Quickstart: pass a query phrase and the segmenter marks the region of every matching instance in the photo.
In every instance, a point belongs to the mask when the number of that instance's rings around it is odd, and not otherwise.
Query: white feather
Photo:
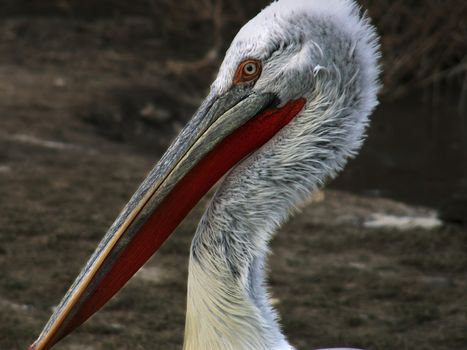
[[[231,171],[215,195],[197,230],[192,246],[189,270],[186,329],[184,350],[292,350],[280,328],[277,315],[270,304],[264,280],[264,267],[269,241],[278,228],[309,195],[337,173],[361,146],[369,115],[377,103],[378,79],[378,42],[375,30],[352,0],[281,0],[274,2],[243,27],[233,41],[222,64],[217,78],[211,88],[213,94],[221,94],[229,89],[238,64],[246,58],[255,58],[263,61],[263,71],[254,88],[257,92],[274,92],[283,104],[301,97],[306,98],[307,102],[302,112],[270,141]]]

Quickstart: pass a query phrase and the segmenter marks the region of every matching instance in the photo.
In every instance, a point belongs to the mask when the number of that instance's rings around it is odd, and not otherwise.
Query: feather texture
[[[263,61],[263,72],[253,89],[259,92],[272,92],[278,95],[281,105],[303,96],[308,101],[301,113],[287,126],[265,145],[235,167],[222,183],[200,223],[192,243],[189,272],[186,328],[184,349],[189,350],[278,350],[293,349],[281,331],[277,315],[270,304],[265,284],[264,267],[270,239],[280,226],[310,194],[335,175],[360,148],[368,122],[368,117],[377,104],[379,47],[377,34],[368,19],[351,0],[280,0],[272,3],[243,27],[233,41],[211,90],[211,94],[221,94],[229,89],[238,64],[249,57]]]

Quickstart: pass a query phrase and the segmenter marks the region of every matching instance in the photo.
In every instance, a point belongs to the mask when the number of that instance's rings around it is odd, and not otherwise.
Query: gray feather
[[[350,157],[354,156],[362,144],[369,115],[377,104],[379,43],[375,30],[352,0],[280,0],[273,3],[243,27],[233,42],[211,88],[211,93],[222,94],[230,88],[237,65],[246,58],[262,59],[263,72],[253,89],[261,93],[270,92],[276,94],[282,103],[305,96],[307,102],[301,113],[287,126],[265,145],[234,168],[222,183],[200,223],[192,244],[189,274],[185,349],[265,350],[292,349],[282,332],[275,312],[269,302],[264,279],[264,268],[269,242],[274,233],[302,201],[340,171]]]

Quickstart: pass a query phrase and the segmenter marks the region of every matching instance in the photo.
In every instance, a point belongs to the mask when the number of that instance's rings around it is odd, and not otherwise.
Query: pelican
[[[315,191],[336,174],[361,147],[370,114],[377,104],[377,93],[379,89],[379,39],[368,18],[352,0],[279,0],[272,3],[242,27],[229,48],[206,98],[198,110],[145,179],[110,228],[56,309],[40,335],[30,349],[47,350],[94,314],[121,288],[156,251],[206,192],[225,175],[202,218],[194,235],[190,249],[184,350],[293,350],[282,331],[277,316],[268,298],[264,267],[270,241],[278,227]]]

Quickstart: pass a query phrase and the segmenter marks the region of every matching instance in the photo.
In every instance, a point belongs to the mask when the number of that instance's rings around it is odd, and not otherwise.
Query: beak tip
[[[38,346],[38,342],[37,340],[33,342],[27,349],[28,350],[43,350],[43,348],[39,346],[39,349]]]

